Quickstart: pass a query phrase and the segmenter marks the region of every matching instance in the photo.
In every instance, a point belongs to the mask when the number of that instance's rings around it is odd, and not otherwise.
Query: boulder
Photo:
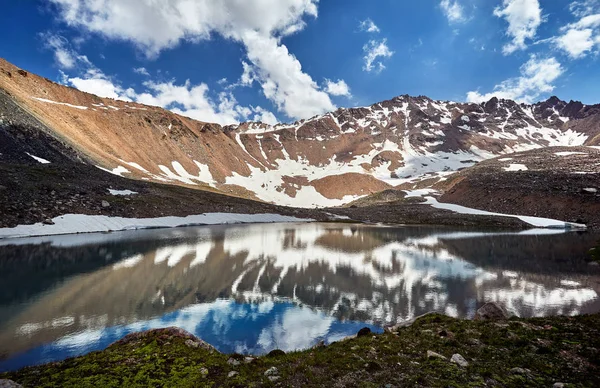
[[[480,308],[477,311],[475,315],[474,320],[504,320],[509,318],[507,313],[500,305],[494,302],[490,302],[485,304]]]
[[[264,372],[265,377],[266,376],[277,376],[279,375],[279,371],[277,367],[272,367],[268,369]]]
[[[462,367],[467,367],[469,364],[463,356],[459,354],[454,354],[451,358],[451,362],[456,364]]]
[[[5,379],[0,379],[0,388],[23,388],[22,385],[19,384],[11,380]]]
[[[438,353],[428,350],[427,353],[427,358],[435,358],[443,360],[447,360],[448,359],[444,356]]]

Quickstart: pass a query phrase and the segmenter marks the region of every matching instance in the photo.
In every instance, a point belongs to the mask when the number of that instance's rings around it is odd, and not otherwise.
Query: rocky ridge
[[[0,86],[11,99],[47,127],[49,134],[74,150],[85,159],[117,175],[202,189],[212,188],[221,192],[295,207],[337,206],[398,185],[434,184],[443,181],[452,173],[498,155],[550,146],[600,145],[600,105],[589,106],[573,101],[567,103],[555,97],[531,106],[494,98],[483,104],[469,104],[432,100],[427,97],[400,96],[367,107],[338,109],[334,112],[289,124],[268,125],[261,123],[245,123],[223,127],[186,118],[160,108],[102,98],[59,85],[20,69],[2,60],[0,64]],[[38,157],[55,162],[52,154],[40,150]]]

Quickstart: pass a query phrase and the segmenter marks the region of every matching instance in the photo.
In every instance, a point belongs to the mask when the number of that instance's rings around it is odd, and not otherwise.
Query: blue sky
[[[600,70],[598,55],[600,48],[600,0],[425,0],[421,1],[387,0],[195,0],[16,0],[5,3],[0,18],[0,55],[18,66],[54,80],[99,95],[161,106],[197,119],[225,124],[248,120],[289,121],[309,117],[341,107],[366,105],[402,94],[425,95],[435,99],[462,101],[485,101],[494,95],[526,102],[542,100],[554,94],[565,100],[579,100],[589,104],[600,102]]]

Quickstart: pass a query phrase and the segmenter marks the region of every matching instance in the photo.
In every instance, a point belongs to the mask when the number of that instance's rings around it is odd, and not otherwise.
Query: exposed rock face
[[[25,152],[52,162],[66,158],[87,161],[118,175],[206,189],[210,186],[225,193],[260,199],[268,202],[301,207],[340,205],[369,194],[402,184],[413,185],[428,179],[433,183],[443,180],[446,175],[491,157],[516,151],[551,146],[600,145],[600,106],[587,106],[577,102],[564,102],[555,97],[534,105],[526,105],[494,98],[484,104],[468,104],[432,100],[426,97],[401,96],[362,108],[341,108],[334,112],[289,124],[270,126],[259,122],[225,126],[200,122],[180,116],[160,108],[102,98],[65,87],[21,70],[0,59],[0,93],[3,89],[5,104],[0,104],[0,145],[9,143],[10,152],[1,152],[4,159],[31,159]],[[13,125],[9,105],[15,103],[22,107],[47,128],[47,136],[57,143],[55,147],[29,147],[22,139],[27,138],[26,127]],[[41,138],[42,144],[51,142]]]
[[[475,315],[474,320],[501,320],[508,319],[508,315],[505,311],[501,306],[494,302],[489,302],[484,305],[478,309]]]

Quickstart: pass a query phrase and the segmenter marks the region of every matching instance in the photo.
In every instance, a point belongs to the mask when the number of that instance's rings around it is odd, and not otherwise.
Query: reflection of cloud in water
[[[282,316],[278,316],[269,327],[263,329],[259,336],[257,345],[265,349],[269,349],[278,348],[287,351],[306,348],[314,344],[315,340],[321,338],[325,338],[330,329],[333,319],[322,314],[316,313],[310,309],[305,307],[287,310]],[[314,318],[318,316],[318,320]]]
[[[565,276],[555,269],[540,271],[540,263],[555,254],[544,243],[567,236],[532,236],[530,231],[523,233],[459,233],[429,228],[385,228],[323,224],[253,225],[136,232],[131,235],[145,237],[128,241],[125,234],[117,234],[111,242],[109,235],[95,237],[103,242],[85,251],[72,240],[59,239],[45,246],[46,252],[34,245],[33,251],[60,257],[66,251],[79,258],[83,251],[100,255],[102,264],[85,273],[72,273],[38,298],[30,300],[0,331],[0,351],[9,354],[26,351],[16,362],[27,363],[61,358],[104,347],[130,332],[169,326],[177,326],[196,334],[223,351],[258,353],[277,347],[288,350],[311,346],[319,339],[334,340],[355,332],[365,325],[351,322],[394,323],[410,319],[429,311],[438,311],[456,317],[471,317],[482,302],[494,300],[504,304],[512,313],[523,316],[590,312],[598,309],[597,278],[578,270],[579,275]],[[527,261],[537,263],[528,267],[519,262],[524,253]],[[108,255],[124,259],[105,265]],[[566,238],[564,248],[575,248],[577,244]],[[533,242],[533,254],[523,249]],[[12,361],[0,363],[2,369]]]
[[[277,348],[287,351],[308,348],[322,339],[329,343],[354,333],[366,325],[356,322],[340,322],[322,312],[288,303],[274,303],[270,301],[257,304],[242,304],[229,300],[218,300],[211,303],[193,305],[156,318],[127,325],[89,329],[67,335],[49,344],[38,347],[5,361],[0,361],[0,371],[62,359],[105,348],[111,343],[130,333],[153,329],[176,326],[196,335],[225,353],[240,352],[255,354],[262,354]],[[379,330],[371,325],[372,330]]]

